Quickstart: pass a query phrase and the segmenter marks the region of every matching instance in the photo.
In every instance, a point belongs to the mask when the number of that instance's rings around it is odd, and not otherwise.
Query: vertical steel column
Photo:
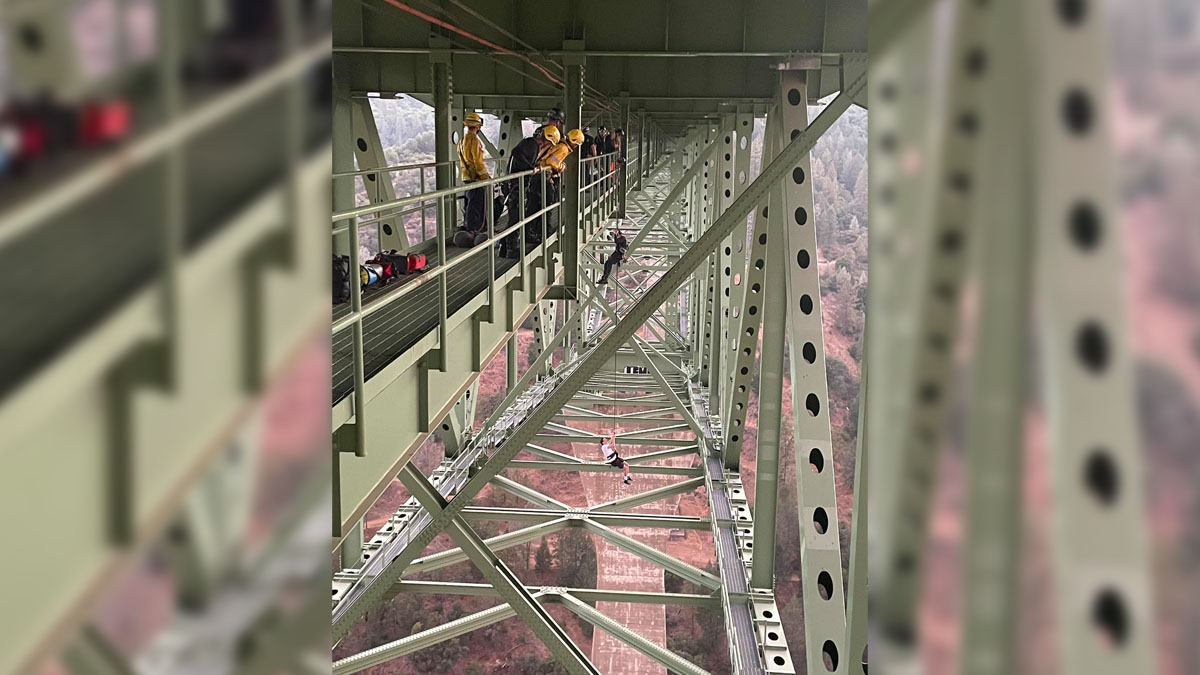
[[[386,167],[387,163],[378,133],[377,127],[369,99],[355,99],[353,108],[355,145],[355,151],[359,169]],[[378,240],[381,250],[397,249],[404,252],[411,246],[401,217],[379,218],[375,226],[379,232]],[[392,174],[385,172],[361,175],[371,203],[388,203],[397,199],[391,178]]]
[[[869,173],[872,185],[868,195],[870,218],[869,270],[865,335],[862,353],[874,381],[859,404],[864,426],[859,439],[870,438],[870,475],[862,478],[872,489],[865,516],[868,522],[886,523],[900,477],[899,440],[895,430],[903,421],[908,400],[908,373],[912,365],[914,322],[912,309],[924,260],[918,243],[928,226],[936,158],[933,128],[928,115],[928,101],[937,99],[929,84],[934,80],[930,51],[933,40],[933,12],[916,21],[890,52],[872,61],[870,68],[870,132]],[[885,552],[887,533],[884,527],[869,527],[866,546],[872,594],[880,592],[888,558]],[[888,643],[879,639],[875,660],[914,658],[912,654],[885,653]],[[915,157],[922,161],[919,170],[911,171],[902,160]]]
[[[845,656],[850,662],[859,664],[857,668],[848,665],[847,672],[853,675],[868,675],[868,588],[867,584],[868,568],[867,561],[868,501],[868,459],[869,455],[868,430],[866,423],[868,380],[868,367],[864,360],[860,372],[858,431],[856,441],[856,457],[853,484],[853,506],[851,528],[850,559],[848,572],[850,577],[847,593],[847,635],[845,643],[848,650]]]
[[[714,359],[721,342],[721,337],[720,268],[720,255],[718,250],[713,250],[709,257],[707,322],[705,352],[703,357],[708,376],[710,406],[717,410],[717,402],[720,390],[720,377],[721,373],[719,359]],[[710,221],[709,216],[710,208],[715,212],[716,204],[714,200],[716,177],[716,160],[705,161],[703,172],[704,180],[697,182],[696,218],[700,232],[707,231]],[[699,132],[704,143],[713,142],[715,133],[706,127]]]
[[[981,194],[973,217],[978,239],[974,257],[978,291],[978,312],[965,445],[967,461],[966,496],[967,529],[963,557],[964,636],[960,671],[965,675],[1003,675],[1023,670],[1017,656],[1017,603],[1021,592],[1018,569],[1021,544],[1022,491],[1021,468],[1025,442],[1026,390],[1031,236],[1028,184],[1025,178],[1029,149],[1025,142],[1029,137],[1024,90],[1021,3],[1000,3],[986,29],[992,45],[1007,42],[1010,48],[996,51],[988,66],[995,80],[985,91],[981,106],[990,112],[988,124],[982,128],[980,179],[989,188]]]
[[[361,518],[346,535],[339,546],[340,565],[344,569],[359,568],[362,564],[362,560],[364,539],[363,522]]]
[[[351,311],[360,317],[351,328],[352,333],[354,381],[353,397],[355,417],[349,428],[345,425],[335,430],[333,446],[335,468],[341,452],[351,451],[357,456],[366,456],[364,362],[363,358],[364,340],[361,317],[361,285],[354,281],[358,276],[359,254],[357,217],[334,224],[334,230],[345,225],[347,234],[334,236],[334,251],[349,256]],[[354,171],[354,141],[352,115],[353,105],[345,85],[349,81],[348,62],[334,55],[334,90],[332,156],[333,171],[338,173]],[[354,183],[344,178],[334,180],[332,188],[332,208],[352,209],[355,205]],[[340,530],[340,524],[335,524],[335,531]]]
[[[1040,312],[1042,362],[1054,501],[1053,544],[1059,671],[1067,675],[1158,672],[1148,545],[1145,484],[1139,440],[1134,365],[1125,300],[1119,194],[1107,95],[1109,84],[1106,40],[1109,34],[1104,3],[1028,3],[1024,26],[1031,34],[1032,92],[1024,99],[1033,109],[1033,156],[1025,171],[1033,188],[1036,265],[1035,305]]]
[[[436,189],[440,190],[452,187],[452,165],[444,163],[452,161],[452,120],[453,116],[451,58],[449,54],[434,51],[430,55],[432,74],[435,129],[435,159],[439,163],[435,171]],[[430,364],[438,370],[444,372],[449,368],[448,307],[447,275],[439,275],[439,346],[436,357],[436,364]],[[454,197],[438,199],[438,242],[439,264],[445,264],[446,244],[452,238],[456,225]],[[431,39],[431,47],[439,46],[445,40]]]
[[[564,269],[564,289],[567,298],[578,298],[579,274],[580,223],[579,213],[580,201],[579,193],[581,173],[577,157],[567,161],[567,168],[563,178],[562,190],[565,194],[565,201],[560,208],[560,247]],[[564,108],[567,130],[579,128],[582,122],[582,108],[585,56],[569,55],[564,57],[565,77],[566,82]],[[564,40],[564,49],[583,49],[583,43],[579,40]]]
[[[987,66],[990,46],[980,28],[995,4],[959,1],[949,60],[950,64],[944,116],[948,126],[940,152],[931,230],[922,243],[929,256],[922,266],[923,277],[915,298],[918,335],[914,336],[910,379],[901,383],[911,404],[904,420],[899,420],[901,439],[893,479],[897,484],[889,504],[880,504],[890,524],[881,533],[882,554],[888,557],[875,581],[880,588],[878,612],[885,633],[901,644],[915,642],[916,607],[921,590],[921,574],[933,483],[950,407],[954,349],[960,314],[959,296],[966,267],[965,253],[971,237],[972,189],[978,182],[975,172],[978,149],[978,129],[988,126],[984,109],[980,107],[980,93],[992,76]]]
[[[519,344],[517,332],[514,330],[507,343],[506,354],[507,365],[506,372],[507,376],[506,383],[509,391],[516,385],[518,378],[519,354]]]
[[[345,87],[349,73],[345,71],[348,65],[345,55],[334,54],[333,58],[332,153],[332,173],[355,172],[353,113],[353,101]],[[332,183],[332,207],[334,212],[345,211],[355,208],[355,184],[352,178],[333,178]],[[332,249],[335,254],[350,255],[350,227],[346,231],[332,236]],[[354,225],[355,219],[331,225],[333,229]]]
[[[478,398],[479,379],[477,378],[460,398],[438,427],[436,434],[443,444],[445,457],[452,459],[457,456],[468,441],[473,430],[475,415],[475,405]]]
[[[755,214],[755,236],[763,232],[769,236],[762,243],[754,242],[754,259],[765,252],[766,268],[760,294],[744,290],[745,285],[751,283],[749,271],[741,286],[747,303],[742,305],[743,311],[762,302],[762,341],[759,395],[759,406],[753,532],[755,546],[750,578],[751,586],[759,589],[774,590],[774,563],[783,378],[783,359],[788,307],[786,291],[788,282],[787,259],[783,244],[785,238],[782,208],[771,214],[769,208],[760,207]],[[763,163],[768,164],[778,151],[779,112],[775,110],[769,115],[763,150]],[[749,354],[736,354],[738,366],[752,368],[755,349]],[[738,342],[746,344],[749,339],[757,343],[757,335],[743,337],[739,331]],[[738,419],[743,410],[738,409],[725,418],[727,427],[729,419]],[[738,398],[731,407],[735,407],[746,399]],[[775,188],[772,193],[781,195],[781,188]],[[749,154],[749,143],[743,153]]]
[[[621,142],[621,146],[618,154],[620,161],[618,169],[618,217],[623,220],[626,216],[627,209],[628,175],[626,161],[628,155],[627,147],[632,135],[630,108],[627,98],[620,103],[620,113],[622,121],[622,128],[625,135]]]
[[[513,149],[523,138],[522,121],[521,117],[511,110],[505,110],[499,112],[500,124],[499,136],[497,144],[499,155],[502,159],[500,173],[507,173],[507,163]]]
[[[726,317],[728,327],[724,359],[727,365],[724,370],[727,384],[723,395],[722,419],[729,419],[734,396],[733,381],[738,375],[740,368],[748,364],[742,362],[749,356],[749,370],[753,370],[754,356],[740,353],[742,323],[748,320],[745,311],[749,283],[735,283],[739,277],[746,279],[751,271],[747,267],[747,223],[743,221],[733,230],[730,254],[732,275],[729,279],[729,306]],[[749,181],[751,146],[754,119],[752,114],[741,113],[734,118],[732,128],[732,146],[726,149],[724,157],[732,157],[731,170],[725,173],[730,177],[724,183],[732,186],[732,195],[726,200],[731,202],[745,189]],[[761,211],[751,213],[751,217],[757,218]],[[758,231],[766,234],[766,227]],[[764,143],[764,152],[769,144]]]
[[[825,672],[824,654],[837,658],[837,673],[845,673],[846,630],[836,492],[829,414],[832,405],[828,398],[819,278],[810,162],[807,152],[783,181],[782,217],[786,219],[785,234],[788,277],[789,348],[793,394],[794,443],[799,522],[802,540],[801,560],[808,672]],[[808,122],[806,77],[804,70],[781,70],[777,105],[782,123],[777,141],[782,147],[806,128]]]
[[[648,176],[648,159],[646,155],[647,138],[646,115],[644,111],[640,111],[638,115],[638,169],[635,179],[634,190],[640,192],[643,190],[643,178]]]
[[[543,354],[550,338],[556,333],[555,326],[555,306],[553,301],[543,301],[538,303],[536,309],[531,313],[534,329],[534,344],[537,351],[535,359]],[[543,377],[549,375],[554,357],[549,357],[536,375]]]

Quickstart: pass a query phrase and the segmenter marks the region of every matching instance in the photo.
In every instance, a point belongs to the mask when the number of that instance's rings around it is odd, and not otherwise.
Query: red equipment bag
[[[130,105],[123,101],[104,101],[85,105],[79,113],[79,135],[84,145],[95,145],[119,141],[129,134],[132,122],[132,114]]]
[[[381,252],[377,257],[377,260],[386,262],[391,267],[393,275],[412,274],[424,270],[427,265],[426,255],[413,253],[407,254],[400,254],[393,250]]]

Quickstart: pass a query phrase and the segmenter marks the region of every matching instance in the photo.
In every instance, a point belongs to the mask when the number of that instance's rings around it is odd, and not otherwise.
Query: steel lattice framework
[[[334,640],[341,639],[369,608],[400,593],[485,594],[503,599],[501,605],[340,659],[334,673],[353,673],[514,615],[524,621],[569,672],[601,673],[543,608],[556,602],[671,672],[705,672],[587,603],[705,604],[722,608],[735,672],[850,672],[850,653],[834,490],[808,151],[845,109],[866,96],[863,7],[838,2],[820,8],[825,35],[781,41],[766,29],[739,54],[713,43],[711,62],[748,73],[739,88],[719,78],[705,92],[691,74],[679,80],[696,95],[668,96],[660,76],[697,71],[692,61],[668,62],[676,47],[645,50],[615,50],[601,36],[613,21],[590,7],[563,19],[561,54],[521,56],[546,42],[541,29],[555,24],[548,16],[515,26],[485,6],[453,2],[439,17],[380,2],[389,22],[364,22],[349,5],[335,27],[335,69],[343,127],[335,130],[335,175],[383,178],[369,205],[356,207],[335,181],[334,245],[356,256],[358,230],[348,218],[386,228],[417,212],[437,212],[436,236],[424,243],[394,238],[398,247],[430,251],[438,266],[427,281],[441,316],[381,368],[371,364],[385,303],[409,308],[419,289],[359,300],[335,317],[335,359],[345,334],[347,383],[335,388],[335,535],[344,568],[333,579]],[[502,160],[520,138],[520,120],[556,103],[564,109],[569,129],[593,118],[628,131],[622,156],[569,164],[561,202],[519,217],[539,228],[547,214],[560,222],[510,268],[479,247],[464,255],[444,246],[458,192],[449,164],[464,110],[481,108],[501,118],[500,139],[488,139],[491,155]],[[806,667],[792,662],[774,598],[775,496],[780,432],[760,429],[755,507],[752,511],[738,470],[750,379],[758,359],[759,330],[765,337],[761,406],[777,426],[782,398],[784,334],[791,334],[793,381],[800,392],[795,465],[809,467],[815,452],[823,472],[798,472],[799,500],[805,543],[802,566],[808,645]],[[569,527],[585,529],[613,547],[695,584],[701,595],[562,588],[526,588],[495,553]],[[435,106],[438,161],[419,195],[397,198],[385,176],[409,169],[385,166],[364,92],[413,95]],[[508,470],[613,472],[562,447],[595,448],[598,428],[616,423],[618,444],[643,448],[628,458],[632,471],[652,485],[579,510],[505,475]],[[694,529],[712,534],[717,571],[707,573],[615,528],[642,532]],[[472,432],[479,373],[507,345],[509,393],[478,432]],[[361,516],[395,475],[413,495],[369,540],[363,541]],[[710,515],[690,518],[631,511],[703,487]],[[469,560],[483,573],[487,585],[414,582],[405,576]],[[632,240],[618,282],[595,285],[614,224]],[[446,458],[428,478],[412,467],[411,455],[432,432],[444,441]],[[515,332],[527,316],[533,319],[536,359],[522,375],[516,366]],[[488,485],[529,502],[524,509],[472,507],[472,498]],[[769,118],[762,171],[749,175],[754,116]],[[679,13],[653,19],[644,7],[630,5],[621,25],[690,20]],[[496,519],[517,522],[520,527],[484,541],[471,523]],[[477,301],[456,299],[467,280],[446,268],[478,269]],[[491,240],[527,233],[520,223],[488,221]],[[485,34],[492,51],[476,54],[461,50],[463,38]],[[614,87],[609,81],[614,61],[643,73]],[[423,549],[443,531],[457,548],[423,556]],[[421,27],[444,20],[454,26],[422,44]],[[808,103],[840,90],[815,119],[808,120]],[[524,79],[484,76],[501,65]],[[487,189],[499,189],[512,177],[498,177]],[[747,3],[746,27],[758,21]]]
[[[38,326],[0,332],[12,352],[43,342],[55,360],[12,367],[0,408],[0,520],[8,538],[47,554],[11,556],[0,590],[0,671],[29,671],[55,654],[73,674],[324,671],[328,663],[294,647],[327,629],[321,576],[332,533],[332,632],[335,645],[372,609],[404,593],[494,597],[500,604],[339,659],[333,673],[355,673],[512,617],[521,620],[569,673],[610,672],[573,642],[547,607],[557,604],[668,673],[705,671],[618,619],[612,607],[682,605],[721,610],[733,673],[867,673],[868,570],[877,661],[919,673],[917,624],[935,474],[956,397],[965,413],[967,530],[961,672],[982,675],[1017,673],[1022,427],[1031,383],[1044,393],[1055,504],[1051,514],[1059,670],[1070,675],[1155,673],[1153,618],[1130,354],[1119,274],[1121,251],[1104,97],[1105,23],[1100,3],[943,0],[725,0],[538,3],[534,0],[333,0],[333,34],[302,22],[314,3],[278,2],[279,54],[261,73],[215,93],[190,90],[181,73],[186,49],[221,16],[220,3],[156,2],[160,49],[146,73],[160,120],[117,152],[82,163],[49,200],[24,195],[0,211],[0,259],[29,277],[30,242],[79,238],[79,222],[107,232],[115,221],[162,225],[135,245],[98,241],[90,256],[148,268],[140,284],[116,289],[110,267],[94,288],[77,288],[65,309],[102,305],[114,319],[79,327],[73,344]],[[319,474],[277,536],[243,557],[237,550],[251,508],[253,471],[233,431],[326,316],[325,299],[290,289],[325,287],[323,214],[331,210],[331,245],[358,269],[361,233],[375,229],[381,247],[427,254],[430,270],[381,290],[358,290],[332,313],[332,492]],[[847,108],[872,102],[870,270],[848,579],[842,577],[816,237],[832,216],[815,212],[809,151]],[[559,199],[521,205],[502,222],[489,215],[486,246],[452,247],[463,192],[453,152],[467,111],[498,116],[498,137],[484,139],[495,178],[474,185],[489,198],[548,178],[504,171],[524,124],[555,106],[565,110],[568,126],[624,128],[627,142],[617,153],[568,162]],[[570,529],[585,530],[608,552],[684,579],[692,593],[524,585],[497,553]],[[160,543],[182,608],[133,660],[83,618],[122,562]],[[72,20],[68,2],[22,2],[6,28],[18,88],[76,99],[94,94],[65,35]],[[389,167],[369,99],[407,95],[433,106],[436,158],[427,164]],[[637,486],[576,507],[518,480],[527,471],[618,477],[616,468],[594,460],[601,430],[615,430]],[[798,514],[804,635],[785,636],[775,599],[777,522],[784,508]],[[323,114],[304,104],[304,79],[331,59],[333,70],[332,147],[319,138]],[[504,399],[477,429],[480,373],[505,351],[508,387]],[[716,565],[703,570],[655,544],[682,531],[712,538]],[[742,476],[742,450],[756,368],[760,405],[753,504]],[[363,517],[397,478],[412,495],[367,539]],[[956,392],[954,350],[967,323],[980,361],[967,390]],[[632,238],[625,266],[609,285],[596,284],[615,225]],[[468,561],[485,583],[414,580],[413,576]],[[785,348],[793,393],[793,448],[780,447]],[[789,451],[797,468],[797,502],[778,501],[779,469]],[[416,470],[412,457],[434,435],[446,452],[430,476]],[[661,505],[702,489],[707,513],[682,517]],[[521,372],[517,332],[529,320],[535,329],[533,363]],[[750,137],[765,115],[762,170],[751,176]],[[487,488],[520,498],[523,508],[484,506],[475,500]],[[226,175],[210,186],[199,170],[216,155]],[[503,535],[480,537],[479,522],[514,523]],[[1043,368],[1033,383],[1025,366],[1035,349]],[[975,314],[962,311],[963,290],[974,284]],[[493,246],[508,239],[520,254],[502,258]],[[227,161],[249,143],[260,156]],[[331,155],[332,203],[322,200]],[[453,548],[425,551],[444,532]],[[29,34],[53,37],[32,49]],[[29,497],[28,485],[57,486]],[[236,365],[214,370],[214,355]]]

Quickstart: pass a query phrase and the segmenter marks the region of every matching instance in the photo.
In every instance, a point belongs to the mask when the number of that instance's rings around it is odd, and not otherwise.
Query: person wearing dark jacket
[[[553,108],[548,112],[546,121],[535,129],[534,135],[541,133],[548,127],[554,127],[558,132],[560,136],[565,136],[565,115],[561,109],[557,108]]]
[[[584,125],[581,129],[584,135],[584,140],[580,148],[580,160],[585,160],[596,155],[595,137],[590,134],[590,126]],[[584,164],[584,185],[591,183],[594,179],[594,162],[589,162]]]
[[[519,142],[513,149],[510,157],[508,171],[510,175],[539,169],[544,155],[554,148],[558,141],[557,129],[553,126],[541,127],[530,136]],[[522,177],[519,181],[507,181],[502,184],[502,190],[505,194],[505,208],[508,214],[505,229],[513,227],[522,218],[521,204],[524,200],[525,207],[524,212],[526,216],[540,208],[540,178],[535,175]],[[502,246],[502,256],[514,258],[519,258],[519,233],[514,232],[505,239]],[[533,222],[526,224],[527,243],[540,240],[540,227],[532,228]],[[533,230],[537,228],[536,237]]]
[[[614,246],[614,251],[604,263],[604,271],[601,279],[596,283],[601,284],[608,284],[608,279],[614,268],[622,263],[624,255],[628,248],[628,241],[617,225],[616,232],[613,236]]]

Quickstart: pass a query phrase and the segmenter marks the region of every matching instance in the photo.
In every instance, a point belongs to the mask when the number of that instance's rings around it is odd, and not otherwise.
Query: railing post
[[[352,436],[345,429],[335,435],[334,449],[336,454],[343,451],[339,439],[352,446],[355,456],[365,456],[365,395],[363,353],[363,335],[361,315],[361,285],[359,268],[358,225],[357,217],[352,216],[342,221],[334,221],[335,229],[344,222],[347,230],[345,236],[333,235],[333,250],[350,257],[349,267],[351,312],[356,317],[352,329],[353,389],[352,400],[355,417]],[[333,141],[333,171],[340,173],[354,170],[353,104],[347,91],[340,90],[335,93]],[[353,178],[343,178],[340,183],[335,178],[332,193],[332,205],[336,211],[354,207],[354,187]],[[334,77],[335,83],[344,82],[344,78]]]
[[[435,190],[441,190],[452,187],[452,145],[451,134],[455,131],[452,127],[452,75],[449,55],[435,51],[430,54],[432,72],[435,137],[435,159],[437,163],[435,170]],[[439,237],[449,237],[453,235],[454,221],[453,200],[438,200],[439,208],[437,213]],[[450,46],[439,44],[445,41],[431,38],[431,47]],[[444,264],[445,260],[441,257],[437,264]]]
[[[432,74],[435,129],[435,189],[440,190],[452,187],[452,172],[453,168],[451,152],[452,140],[452,114],[453,110],[452,91],[452,74],[449,54],[435,52],[430,55]],[[437,202],[437,237],[438,257],[437,264],[446,265],[446,241],[452,236],[455,226],[454,197],[440,196]],[[435,368],[444,373],[448,368],[448,278],[443,272],[439,277],[439,351]],[[430,47],[448,46],[445,40],[431,37]]]
[[[622,219],[626,218],[628,181],[626,166],[628,140],[632,137],[631,128],[630,106],[627,97],[620,102],[623,135],[616,159],[618,162],[617,167],[618,175],[617,180],[618,192],[617,196],[618,212],[618,217]]]
[[[565,202],[560,208],[560,248],[564,270],[563,284],[566,297],[575,298],[578,294],[578,284],[580,225],[580,180],[582,173],[577,158],[568,162],[566,171],[563,177]],[[566,129],[571,130],[580,127],[582,122],[582,99],[585,57],[581,55],[569,55],[564,57],[566,90],[564,110],[566,119]],[[564,50],[582,50],[584,45],[582,40],[564,40]]]
[[[649,178],[647,150],[648,146],[647,121],[645,111],[639,112],[638,155],[638,170],[635,179],[635,183],[634,190],[641,192],[643,189],[643,178]]]
[[[446,372],[448,368],[449,345],[448,336],[448,274],[443,270],[439,275],[439,345],[437,357],[437,369],[441,372]],[[437,243],[439,264],[444,266],[446,261],[446,243],[448,236],[444,229],[439,228]],[[438,196],[439,213],[447,213],[446,201],[455,199],[455,195],[447,196]]]

